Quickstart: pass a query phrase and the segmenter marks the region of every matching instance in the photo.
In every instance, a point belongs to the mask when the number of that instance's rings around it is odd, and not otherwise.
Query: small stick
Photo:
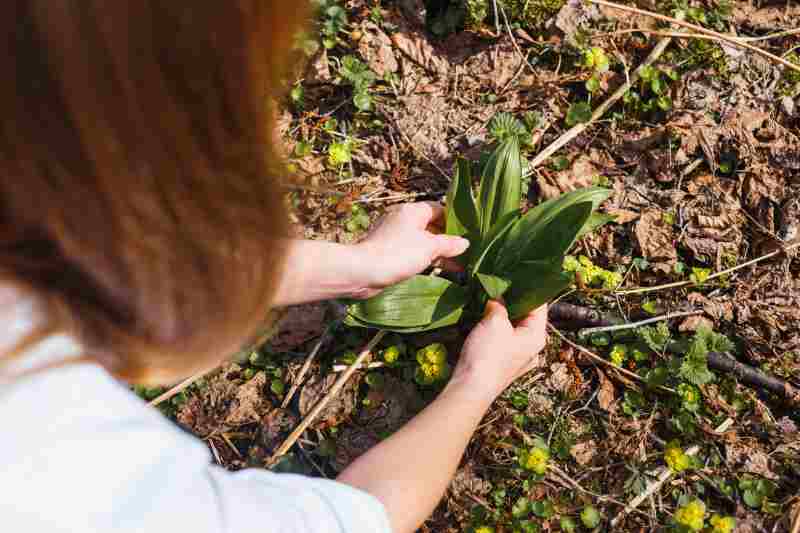
[[[619,4],[605,0],[587,0],[589,3],[606,6],[611,8],[646,16],[687,28],[706,35],[713,36],[734,46],[744,48],[784,66],[785,67],[800,72],[800,66],[755,46],[743,41],[736,37],[724,34],[672,17],[637,8]]]
[[[386,363],[381,361],[373,362],[359,366],[357,369],[370,369],[386,367]],[[346,371],[349,367],[349,365],[332,365],[332,371],[337,373],[339,372]]]
[[[303,380],[310,367],[334,326],[333,324],[327,327],[320,337],[307,357],[292,384],[281,404],[281,408],[284,409],[288,406],[290,402]]]
[[[558,336],[566,343],[575,349],[586,355],[593,360],[601,364],[612,368],[616,371],[636,381],[645,382],[645,379],[638,375],[624,368],[615,365],[582,346],[571,341],[552,325],[548,324],[548,328]],[[674,394],[676,391],[663,386],[656,387],[660,390]]]
[[[708,352],[707,359],[709,367],[715,370],[734,374],[743,384],[764,389],[784,399],[789,405],[800,406],[800,391],[787,382],[781,379],[745,364],[724,353]]]
[[[267,461],[268,466],[274,464],[276,460],[286,453],[308,427],[312,424],[327,405],[340,391],[355,371],[371,353],[374,348],[383,338],[388,331],[380,330],[376,334],[367,344],[359,354],[355,361],[349,367],[336,381],[324,397],[320,400],[295,429],[277,449]]]
[[[151,406],[156,406],[165,401],[168,400],[182,391],[199,379],[210,373],[218,368],[218,366],[214,366],[214,367],[201,371],[193,375],[169,389],[148,403]]]
[[[593,123],[600,119],[611,106],[622,97],[639,78],[639,74],[644,67],[650,65],[656,61],[663,53],[672,40],[669,36],[660,40],[642,64],[631,74],[630,78],[617,89],[614,93],[595,109],[589,121],[584,123],[577,124],[565,132],[537,155],[529,164],[529,169],[525,176],[527,177],[533,173],[533,169],[542,163],[558,150],[567,144],[584,131]]]
[[[761,256],[743,263],[716,273],[709,275],[703,283],[734,272],[744,268],[789,251],[796,248],[800,247],[800,241]],[[641,287],[619,291],[614,291],[614,295],[622,295],[637,294],[672,288],[701,285],[701,283],[696,283],[690,280],[670,283],[652,287]]]
[[[634,33],[642,33],[659,36],[664,36],[680,38],[688,38],[713,40],[726,42],[725,40],[712,35],[695,33],[669,32],[654,30],[643,28],[631,28],[629,29],[624,29],[611,32],[593,35],[591,39]],[[736,37],[735,39],[740,42],[756,42],[769,40],[793,35],[800,34],[800,29],[792,29],[758,37]]]
[[[681,317],[698,315],[703,313],[703,310],[693,310],[689,311],[684,311],[669,313],[637,322],[606,326],[586,328],[577,332],[580,339],[593,334],[604,332],[618,331],[637,328],[649,324]]]

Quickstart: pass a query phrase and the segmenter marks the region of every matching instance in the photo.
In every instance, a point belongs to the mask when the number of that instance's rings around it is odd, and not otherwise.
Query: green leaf
[[[522,158],[519,146],[519,140],[515,135],[507,138],[498,145],[491,154],[482,170],[482,175],[478,198],[478,206],[480,210],[480,236],[484,238],[500,219],[509,212],[519,209],[521,197]]]
[[[679,370],[679,375],[687,381],[696,385],[702,385],[713,381],[715,377],[713,373],[708,369],[707,362],[708,345],[707,340],[707,333],[698,332],[693,338],[690,344]]]
[[[464,159],[459,158],[447,195],[446,206],[446,234],[460,236],[476,236],[479,232],[478,213],[476,208],[471,186],[472,180],[471,163]]]
[[[361,111],[367,111],[371,110],[372,106],[372,98],[370,94],[366,91],[362,91],[354,93],[353,98],[353,102],[356,108]]]
[[[563,210],[573,205],[585,202],[591,202],[593,210],[610,195],[611,190],[599,187],[588,187],[567,193],[542,203],[527,212],[510,230],[498,254],[496,272],[502,273],[509,271],[523,259],[536,259],[529,257],[523,258],[523,251],[529,249],[532,243],[538,239],[553,219]]]
[[[571,284],[571,277],[562,272],[560,263],[548,261],[522,261],[510,276],[511,287],[504,295],[507,305],[509,316],[512,320],[523,318],[535,309],[551,300]]]
[[[592,210],[592,202],[583,202],[567,206],[554,216],[550,222],[541,228],[538,236],[533,240],[528,241],[526,246],[521,251],[521,260],[543,260],[553,258],[561,258],[573,244],[579,233],[584,228]]]
[[[480,270],[484,262],[488,263],[484,267],[484,271],[489,272],[493,272],[493,267],[497,254],[496,252],[491,254],[489,252],[495,248],[499,248],[503,245],[497,244],[502,242],[505,235],[513,226],[519,218],[519,210],[514,210],[501,217],[470,255],[469,265],[471,274],[474,275]]]
[[[581,102],[572,103],[568,110],[565,121],[568,127],[572,127],[579,123],[586,123],[591,119],[592,111],[590,104],[586,102]]]
[[[578,238],[591,233],[606,224],[616,220],[616,216],[608,214],[592,212],[583,227],[578,234],[577,237]]]
[[[528,516],[531,512],[531,503],[528,498],[523,496],[517,499],[513,505],[511,511],[513,517],[517,519],[522,519]]]
[[[467,294],[465,289],[445,279],[432,276],[415,276],[388,288],[372,298],[355,302],[348,306],[348,314],[359,322],[383,329],[427,326],[438,321],[451,318],[455,313],[459,316],[467,300]]]
[[[637,333],[642,340],[646,343],[649,348],[655,352],[660,353],[664,351],[671,337],[671,334],[668,327],[665,322],[661,322],[655,327],[646,326],[638,329]]]
[[[481,273],[477,273],[477,277],[483,287],[491,299],[497,300],[508,290],[511,284],[510,280],[487,274]]]
[[[526,134],[525,126],[511,114],[506,112],[500,112],[492,118],[488,126],[488,130],[491,137],[498,141],[502,141],[510,137],[515,136],[519,139]]]

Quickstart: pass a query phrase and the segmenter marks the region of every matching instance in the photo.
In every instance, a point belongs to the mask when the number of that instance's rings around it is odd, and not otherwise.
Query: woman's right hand
[[[467,382],[492,398],[496,397],[517,378],[542,364],[540,353],[546,345],[547,304],[540,307],[514,325],[510,322],[505,306],[497,301],[489,301],[486,306],[483,319],[470,333],[463,347],[460,358],[453,375],[454,381]]]

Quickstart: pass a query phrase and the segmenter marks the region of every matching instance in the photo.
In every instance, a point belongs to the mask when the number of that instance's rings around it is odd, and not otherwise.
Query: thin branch
[[[299,387],[321,348],[329,336],[336,323],[334,322],[325,329],[311,351],[306,358],[298,374],[294,379],[290,389],[281,403],[281,408],[284,409],[288,406]]]
[[[800,242],[797,242],[743,263],[710,275],[703,281],[703,283],[731,273],[773,257],[800,247]],[[620,290],[614,291],[613,294],[618,295],[623,295],[638,294],[673,288],[702,285],[702,283],[697,283],[690,280],[684,281],[676,282],[650,287],[640,287],[632,289]]]
[[[215,366],[214,367],[201,371],[193,375],[169,389],[148,403],[151,406],[156,406],[163,402],[168,400],[184,390],[196,381],[220,367]]]
[[[723,39],[712,35],[697,33],[671,32],[655,30],[644,28],[631,28],[593,35],[590,37],[594,39],[625,34],[640,33],[665,37],[670,37],[688,39],[702,39],[728,42]],[[800,34],[800,29],[792,29],[758,37],[735,37],[740,42],[758,42]]]
[[[659,41],[643,63],[633,72],[628,80],[624,83],[608,98],[596,108],[588,122],[577,124],[565,132],[538,154],[529,164],[529,169],[524,176],[528,176],[533,173],[533,169],[538,166],[546,160],[553,154],[583,132],[592,124],[601,118],[610,107],[612,106],[638,81],[640,72],[643,68],[652,64],[661,56],[670,43],[672,39],[668,37]]]
[[[633,329],[653,323],[669,320],[676,318],[703,314],[704,310],[692,310],[688,311],[682,311],[670,313],[632,323],[595,327],[581,329],[578,333],[578,337],[581,338],[598,333]]]
[[[787,68],[800,72],[800,66],[755,46],[743,41],[736,37],[720,33],[707,28],[668,16],[641,9],[604,0],[586,0],[590,3],[641,15],[647,16],[655,19],[670,23],[690,29],[702,34],[713,36],[734,46],[747,49],[772,61],[782,65]]]
[[[371,353],[374,348],[383,338],[388,331],[380,330],[376,334],[361,351],[356,359],[349,367],[336,381],[325,395],[306,416],[297,427],[276,450],[266,463],[269,465],[275,464],[276,461],[289,450],[306,429],[312,424],[329,403],[341,390],[352,375]]]
[[[715,352],[708,352],[707,359],[709,367],[717,371],[730,373],[735,375],[742,384],[761,389],[766,390],[782,398],[789,404],[795,406],[800,406],[800,390],[783,380],[760,370],[740,362],[728,354]]]

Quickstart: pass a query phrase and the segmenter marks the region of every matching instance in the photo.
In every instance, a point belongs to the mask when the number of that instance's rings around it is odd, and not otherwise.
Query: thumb
[[[483,321],[503,320],[508,321],[508,313],[506,308],[501,301],[493,300],[489,300],[486,305],[483,316]]]
[[[435,257],[449,258],[458,256],[465,252],[470,245],[469,240],[461,237],[440,234],[434,236],[435,250]]]

